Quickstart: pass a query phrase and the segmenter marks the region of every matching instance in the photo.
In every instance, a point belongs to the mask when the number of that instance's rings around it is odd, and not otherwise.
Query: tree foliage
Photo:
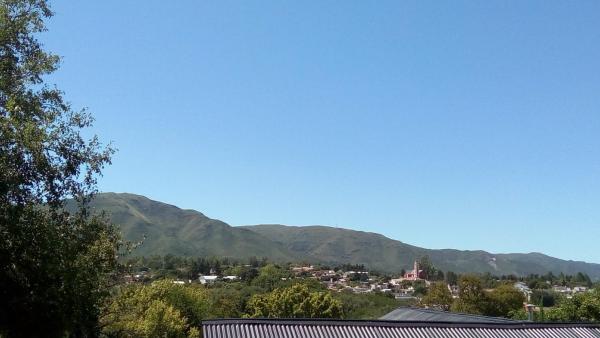
[[[600,322],[600,289],[596,289],[592,292],[589,292],[577,294],[570,299],[565,299],[557,306],[550,309],[545,312],[545,319],[552,321],[562,321],[573,322],[577,321],[590,322]]]
[[[44,20],[53,15],[45,0],[1,0],[0,5],[0,334],[27,336],[94,335],[98,333],[97,321],[100,314],[100,305],[107,294],[107,287],[115,270],[119,237],[113,227],[101,216],[91,216],[86,206],[96,189],[96,179],[105,165],[110,163],[111,149],[103,147],[95,136],[88,140],[82,136],[82,130],[92,125],[92,117],[84,111],[74,111],[64,99],[61,91],[44,83],[44,76],[57,70],[59,58],[43,49],[36,37],[45,30]],[[73,197],[76,202],[71,212],[64,211],[65,200]]]
[[[264,289],[267,291],[273,290],[281,285],[282,279],[288,279],[290,276],[289,272],[276,265],[272,264],[268,264],[261,268],[257,277],[253,279],[252,284],[256,286]]]
[[[340,318],[342,314],[342,306],[341,302],[335,299],[328,292],[310,292],[307,286],[302,284],[297,284],[287,288],[283,288],[277,289],[268,294],[259,295],[255,295],[251,297],[247,305],[247,317],[274,318]]]
[[[430,285],[426,295],[421,299],[421,304],[428,307],[444,310],[449,310],[449,309],[453,302],[452,296],[447,286],[444,282],[435,282]]]
[[[522,293],[509,284],[503,284],[494,289],[487,295],[489,299],[489,306],[485,314],[493,316],[509,317],[512,312],[523,308],[523,305],[526,299]]]
[[[488,292],[484,288],[484,283],[481,278],[475,275],[464,275],[459,278],[458,287],[459,285],[459,298],[455,300],[451,307],[452,311],[475,314],[492,316],[511,317],[514,312],[523,308],[523,303],[525,300],[524,295],[510,284],[503,284]]]
[[[201,320],[208,317],[210,301],[205,289],[200,286],[187,286],[176,284],[171,280],[160,280],[148,285],[135,285],[127,287],[109,303],[107,314],[102,321],[104,328],[103,333],[109,336],[170,337],[195,337],[199,335],[198,328],[201,324]]]

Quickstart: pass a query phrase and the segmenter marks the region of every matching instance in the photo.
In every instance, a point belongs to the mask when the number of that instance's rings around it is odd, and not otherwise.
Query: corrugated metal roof
[[[600,338],[600,326],[592,324],[570,323],[532,323],[528,322],[512,323],[475,323],[374,321],[316,320],[242,319],[226,319],[222,320],[203,321],[203,334],[205,338],[314,338],[444,338]]]
[[[406,307],[400,307],[381,317],[379,319],[384,320],[407,321],[431,321],[454,322],[490,323],[503,322],[519,322],[517,321],[505,318],[484,316],[459,313],[453,313],[444,311],[429,309]]]

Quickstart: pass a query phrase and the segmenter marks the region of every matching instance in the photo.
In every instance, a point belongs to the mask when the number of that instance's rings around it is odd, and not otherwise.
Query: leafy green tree
[[[219,288],[212,288],[208,290],[210,299],[210,316],[217,318],[238,318],[243,316],[244,310],[245,302],[249,296],[245,295],[239,290],[233,287],[227,285]]]
[[[458,312],[476,314],[482,315],[486,313],[489,305],[488,298],[483,288],[481,279],[477,276],[473,275],[464,275],[459,278],[458,284],[459,290],[459,298],[455,300],[451,307],[452,312]]]
[[[144,313],[142,321],[133,321],[129,324],[133,326],[131,332],[138,336],[147,337],[188,337],[187,330],[187,323],[178,310],[171,306],[160,300],[153,300]],[[195,336],[197,331],[195,331],[189,336]]]
[[[268,291],[273,290],[281,285],[283,278],[289,278],[290,276],[288,272],[281,268],[273,264],[268,264],[261,268],[257,277],[253,279],[252,284],[256,286],[260,287]]]
[[[172,280],[161,280],[148,285],[133,285],[124,288],[120,294],[113,298],[107,309],[107,315],[103,317],[102,324],[104,328],[103,333],[108,336],[171,337],[198,337],[198,328],[201,324],[201,320],[209,316],[210,300],[205,289],[199,286],[174,284]]]
[[[445,276],[443,271],[441,270],[437,270],[435,276],[434,280],[437,281],[443,281],[445,280]]]
[[[1,0],[0,5],[0,336],[93,336],[99,334],[98,319],[102,302],[107,295],[117,264],[117,251],[120,239],[116,231],[103,217],[89,215],[88,203],[96,189],[96,179],[105,165],[110,163],[111,149],[103,147],[95,136],[88,140],[82,136],[82,130],[92,125],[92,117],[85,112],[74,111],[64,99],[61,91],[44,83],[44,77],[57,69],[60,58],[43,50],[37,38],[45,29],[44,20],[53,15],[45,0]],[[66,212],[65,205],[68,198],[75,198],[75,203]]]
[[[435,278],[437,274],[437,269],[435,268],[428,255],[426,255],[421,257],[418,261],[419,269],[423,271],[427,279],[428,278]]]
[[[447,286],[444,282],[435,282],[430,285],[426,295],[421,299],[421,304],[428,307],[435,308],[443,310],[448,310],[453,303],[453,299],[450,291]]]
[[[290,287],[277,289],[268,294],[258,295],[252,296],[247,305],[247,317],[284,318],[340,318],[342,314],[342,306],[341,302],[333,298],[329,292],[310,292],[308,286],[301,284],[297,284]]]
[[[518,290],[511,285],[507,284],[504,284],[491,291],[488,296],[489,300],[489,307],[485,314],[495,316],[509,317],[510,314],[523,308],[523,304],[525,301],[524,295]]]
[[[446,283],[450,285],[457,285],[458,281],[458,275],[452,271],[447,271],[445,278]]]
[[[559,305],[547,310],[545,316],[546,319],[552,321],[565,321],[572,322],[576,321],[591,322],[600,322],[600,289],[596,289],[592,292],[590,292],[577,294],[570,299],[565,299],[561,301]]]
[[[427,286],[424,280],[418,280],[416,281],[411,281],[410,283],[413,287],[414,288],[413,295],[417,297],[424,296],[427,292]]]
[[[555,292],[546,290],[533,290],[531,297],[531,302],[534,304],[545,307],[553,307],[556,303],[558,298],[559,298],[557,294]]]

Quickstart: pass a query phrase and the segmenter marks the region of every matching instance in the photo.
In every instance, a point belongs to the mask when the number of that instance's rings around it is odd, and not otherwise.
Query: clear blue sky
[[[542,252],[563,258],[600,262],[600,2],[595,0],[569,1],[300,1],[60,1],[53,2],[56,13],[42,39],[47,47],[64,57],[61,70],[50,79],[65,91],[74,107],[88,107],[98,120],[94,129],[105,141],[113,140],[119,151],[99,184],[102,191],[132,192],[187,208],[192,208],[233,225],[267,223],[298,225],[322,224],[376,232],[412,244],[432,248],[483,249],[494,252]]]

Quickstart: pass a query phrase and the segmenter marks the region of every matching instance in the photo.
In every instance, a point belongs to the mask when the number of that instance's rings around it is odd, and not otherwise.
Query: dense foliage
[[[578,294],[569,299],[565,299],[556,306],[549,309],[543,313],[542,320],[553,321],[575,322],[579,321],[584,322],[600,322],[600,289],[597,288],[592,292]]]
[[[256,295],[252,296],[247,305],[247,309],[248,317],[271,318],[340,318],[342,314],[342,305],[340,301],[335,299],[327,292],[310,292],[307,286],[302,284],[297,284],[288,288],[276,289],[268,294],[264,295]]]
[[[426,295],[421,299],[421,304],[427,307],[432,308],[448,311],[453,302],[452,294],[448,288],[446,283],[442,282],[435,282],[430,285],[427,291]]]
[[[507,317],[511,316],[514,311],[519,311],[523,306],[525,299],[523,294],[512,286],[507,284],[501,285],[491,291],[487,291],[484,287],[483,279],[474,275],[467,275],[459,277],[459,291],[458,298],[454,301],[451,307],[451,311],[492,316]]]
[[[44,76],[57,70],[59,58],[43,50],[36,37],[45,30],[44,20],[52,15],[45,0],[1,0],[0,5],[0,335],[11,336],[93,336],[99,332],[98,319],[102,302],[107,293],[112,274],[115,270],[119,238],[115,230],[103,217],[88,214],[87,204],[95,190],[96,179],[104,165],[110,162],[111,149],[102,147],[97,138],[85,139],[81,131],[92,124],[92,117],[86,113],[73,111],[59,90],[44,83]],[[74,198],[77,204],[70,213],[63,209],[66,198]]]
[[[155,337],[199,337],[198,328],[202,319],[208,317],[209,311],[209,299],[208,292],[200,286],[185,286],[174,283],[170,280],[160,280],[147,285],[133,285],[124,288],[119,295],[114,298],[108,307],[107,314],[103,319],[104,334],[117,337],[124,336]]]

